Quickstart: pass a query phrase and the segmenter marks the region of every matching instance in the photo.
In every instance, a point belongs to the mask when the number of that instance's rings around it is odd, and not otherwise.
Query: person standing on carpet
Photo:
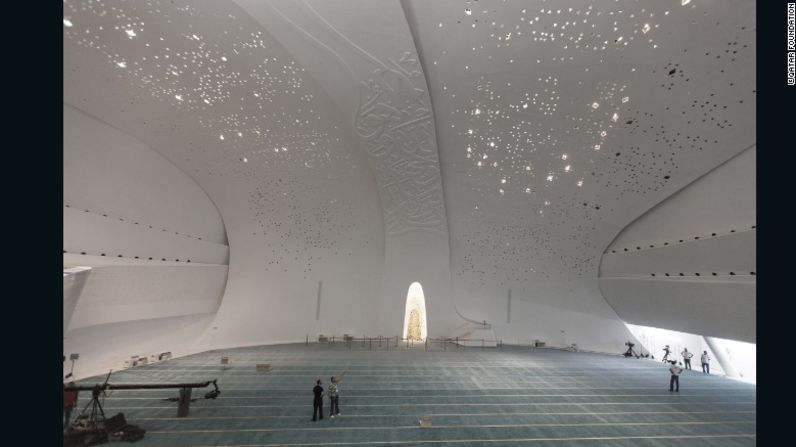
[[[689,352],[685,347],[681,355],[684,359],[684,363],[685,369],[689,370],[693,369],[691,367],[691,358],[693,357],[693,353]]]
[[[313,389],[314,396],[313,407],[313,417],[310,421],[315,421],[318,419],[323,420],[323,396],[324,390],[321,384],[321,380],[317,379],[316,385]]]
[[[679,392],[679,375],[684,369],[678,365],[676,361],[671,361],[671,365],[669,369],[671,374],[670,383],[670,387],[669,391]]]
[[[708,351],[703,351],[703,353],[700,358],[701,362],[702,369],[704,374],[710,374],[709,371],[709,364],[710,358],[707,352]]]
[[[330,417],[334,419],[335,415],[340,415],[339,408],[339,389],[338,384],[342,379],[346,372],[344,372],[338,376],[331,376],[331,382],[328,388],[330,403]]]

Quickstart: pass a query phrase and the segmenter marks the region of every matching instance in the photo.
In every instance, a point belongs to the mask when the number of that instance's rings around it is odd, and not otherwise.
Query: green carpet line
[[[508,397],[630,397],[653,397],[672,396],[667,392],[663,392],[656,394],[494,394],[488,395],[484,394],[442,395],[433,395],[425,394],[413,397],[434,398],[448,398],[499,397],[503,398]],[[306,396],[228,396],[226,397],[218,397],[217,400],[251,399],[299,399],[306,398]],[[346,394],[345,399],[363,399],[367,398],[371,399],[390,398],[401,397],[393,395],[356,395]],[[104,400],[158,400],[158,397],[115,397],[109,396]],[[698,397],[713,396],[713,394],[693,394],[689,393],[687,397]]]
[[[250,392],[260,391],[290,393],[298,395],[307,395],[307,388],[279,388],[225,388],[227,393],[234,392],[236,393],[249,391]],[[645,386],[647,387],[629,388],[620,387],[610,388],[554,388],[542,387],[533,389],[569,389],[582,390],[593,389],[614,390],[649,389],[656,386]],[[114,390],[113,394],[129,394],[166,393],[168,391],[158,390],[142,390],[138,391],[122,390]],[[721,392],[747,393],[748,392],[722,388],[715,388],[699,386],[690,386],[689,389],[697,389],[704,390],[709,389]],[[425,390],[419,388],[415,389],[395,388],[380,388],[379,391],[414,392],[421,392]],[[346,386],[346,391],[366,391],[369,389],[353,388],[350,386]],[[515,388],[504,389],[506,390],[514,390],[527,389],[530,387],[519,387]],[[668,385],[668,381],[663,387],[658,383],[656,388],[663,388]],[[221,379],[218,378],[220,383],[228,384]],[[705,394],[706,397],[717,393]],[[352,396],[351,394],[346,394],[346,398]],[[385,397],[397,397],[395,395]],[[116,382],[117,385],[122,382]],[[479,394],[473,394],[475,397]],[[368,395],[362,395],[364,398]],[[475,392],[476,390],[470,390]]]
[[[750,411],[738,410],[736,411],[723,411],[719,412],[713,411],[673,411],[651,412],[527,412],[505,413],[423,413],[423,416],[430,417],[471,417],[494,416],[514,416],[533,415],[556,416],[595,416],[618,415],[626,415],[691,414],[753,414],[757,411]],[[268,416],[229,416],[181,418],[175,417],[137,417],[136,420],[168,420],[189,422],[192,420],[216,420],[239,419],[260,419],[283,418],[296,419],[298,416],[290,415],[272,415]],[[416,415],[374,414],[367,415],[363,414],[351,414],[347,413],[344,418],[374,418],[417,417]]]
[[[350,430],[419,430],[417,429],[428,430],[471,428],[513,428],[536,427],[570,427],[593,426],[663,426],[670,425],[674,426],[689,425],[716,425],[742,423],[755,424],[755,421],[730,420],[726,421],[688,421],[667,423],[663,422],[638,422],[616,423],[611,422],[589,423],[550,423],[522,424],[448,425],[435,425],[428,427],[419,427],[419,425],[368,427],[337,427],[333,426],[298,428],[274,428],[232,429],[192,430],[148,430],[147,433],[167,434],[180,433],[217,433],[240,432],[272,432]]]
[[[346,408],[357,407],[426,407],[449,406],[541,406],[545,405],[552,406],[577,405],[694,405],[695,402],[594,402],[590,403],[568,402],[544,402],[542,403],[441,403],[419,404],[415,403],[397,404],[346,404]],[[213,408],[308,408],[308,405],[213,405]],[[176,408],[173,406],[122,406],[110,407],[106,409],[167,409]],[[757,402],[742,402],[734,401],[724,402],[716,401],[712,402],[706,401],[699,401],[698,404],[741,405],[755,405]]]
[[[637,436],[593,437],[548,438],[530,438],[496,439],[444,440],[423,440],[401,441],[384,441],[350,442],[313,443],[309,444],[303,443],[258,444],[216,445],[194,446],[197,447],[268,447],[291,446],[331,446],[335,445],[339,446],[348,445],[399,445],[432,443],[436,444],[447,443],[473,443],[477,442],[486,443],[527,442],[578,441],[599,441],[622,440],[663,439],[717,438],[755,438],[756,434],[743,434],[713,435],[669,435],[647,436]]]

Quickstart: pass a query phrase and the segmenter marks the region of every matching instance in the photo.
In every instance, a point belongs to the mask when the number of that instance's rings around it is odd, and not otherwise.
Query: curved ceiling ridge
[[[424,231],[447,236],[447,224],[436,140],[436,132],[428,87],[400,2],[365,3],[344,11],[328,2],[290,2],[237,0],[240,6],[280,40],[320,83],[340,108],[367,152],[381,200],[386,235],[398,235],[418,231]],[[297,29],[305,39],[294,38]],[[375,35],[383,37],[379,39],[368,38]],[[382,17],[391,17],[386,23]]]
[[[666,202],[669,201],[679,194],[684,192],[691,187],[733,161],[737,159],[750,150],[756,148],[756,142],[746,147],[733,154],[727,158],[719,162],[714,166],[709,168],[701,174],[697,176],[687,183],[672,191],[670,193],[651,205],[645,210],[644,210],[620,229],[610,243],[608,243],[603,251],[605,254],[615,247],[616,242],[620,239],[627,229],[631,228],[653,212]]]

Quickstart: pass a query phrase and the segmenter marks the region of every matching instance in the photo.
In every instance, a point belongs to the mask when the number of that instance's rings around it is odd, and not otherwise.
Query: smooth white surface
[[[79,298],[85,285],[87,279],[91,269],[73,269],[74,271],[68,273],[64,270],[63,285],[63,334],[65,337],[73,315]]]
[[[124,362],[133,356],[148,356],[171,351],[174,357],[194,353],[188,346],[207,329],[212,319],[212,314],[193,315],[147,320],[128,321],[114,324],[86,327],[72,331],[64,341],[64,354],[68,359],[70,353],[80,353],[80,359],[75,363],[74,380],[101,374],[107,374],[110,369],[118,371],[124,367]],[[64,375],[70,370],[71,362],[67,361],[64,365]]]
[[[84,285],[69,327],[69,331],[84,327],[110,323],[187,315],[214,313],[219,306],[224,289],[227,272],[226,266],[118,266],[93,268]]]
[[[64,233],[64,249],[70,254],[80,254],[84,252],[88,255],[114,257],[132,258],[160,260],[175,261],[222,265],[226,266],[228,262],[228,247],[223,244],[210,242],[143,225],[78,210],[70,207],[63,210]]]
[[[756,222],[756,146],[747,149],[669,198],[654,207],[622,231],[605,252],[613,250],[621,251],[625,248],[639,246],[646,248],[651,242],[659,246],[664,242],[677,243],[681,239],[688,241],[698,236],[704,239],[715,233],[722,235],[734,234],[729,231],[743,232],[749,231]],[[744,254],[753,259],[754,250],[739,250],[737,254]]]
[[[64,204],[78,210],[87,210],[96,215],[105,215],[114,220],[121,218],[130,223],[136,222],[145,227],[153,226],[159,231],[165,229],[171,233],[177,232],[217,244],[226,244],[224,225],[214,205],[193,180],[151,148],[134,137],[68,104],[63,105],[64,130]]]
[[[81,353],[76,367],[94,373],[123,366],[119,355],[145,347],[181,350],[194,343],[218,308],[226,286],[228,255],[224,224],[215,206],[199,185],[180,169],[139,139],[65,103],[64,109],[64,267],[91,265],[92,270],[64,277],[64,353]],[[184,325],[198,318],[203,323]]]
[[[731,272],[741,275],[748,275],[756,270],[756,231],[750,230],[712,237],[708,234],[705,238],[687,241],[681,244],[648,248],[649,244],[638,251],[634,245],[628,253],[607,253],[603,256],[601,264],[601,278],[620,276],[625,277],[629,276],[648,277],[654,273],[658,278],[665,277],[665,272],[677,277],[681,271],[687,276],[693,276],[697,273],[709,280],[713,272],[725,279]]]
[[[623,230],[602,256],[600,268],[600,287],[606,299],[623,319],[630,323],[669,328],[704,335],[754,342],[756,329],[756,277],[755,158],[756,150],[753,146],[692,183],[650,210]]]
[[[756,310],[754,277],[746,276],[729,281],[719,281],[692,278],[671,280],[649,279],[629,279],[609,278],[601,280],[601,287],[608,301],[618,310],[625,321],[641,325],[659,327],[693,333],[698,331],[708,335],[753,342],[756,336],[755,326]]]

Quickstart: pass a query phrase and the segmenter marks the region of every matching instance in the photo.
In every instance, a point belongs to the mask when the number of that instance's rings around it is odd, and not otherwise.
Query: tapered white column
[[[732,363],[726,352],[722,350],[718,342],[714,337],[703,337],[715,356],[725,373],[729,377],[741,377],[737,371],[732,364]]]

